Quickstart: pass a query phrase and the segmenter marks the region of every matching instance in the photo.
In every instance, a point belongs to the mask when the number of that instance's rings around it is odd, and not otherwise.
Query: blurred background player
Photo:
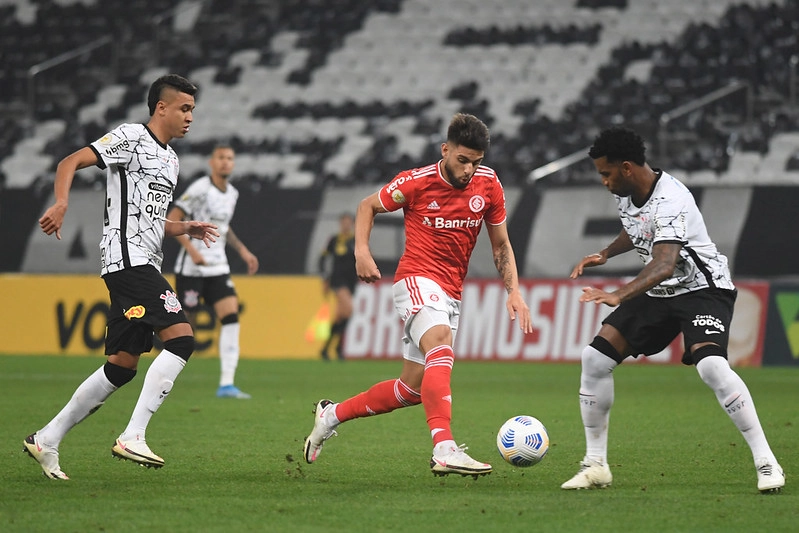
[[[520,292],[514,253],[507,232],[504,192],[495,172],[481,164],[489,145],[489,132],[485,124],[474,116],[460,113],[454,116],[448,129],[446,142],[441,145],[441,161],[424,167],[400,172],[389,184],[360,202],[355,221],[355,254],[358,277],[369,284],[381,280],[381,274],[370,252],[369,239],[376,214],[404,209],[406,244],[396,272],[393,290],[395,307],[404,323],[404,361],[401,377],[376,384],[366,391],[340,403],[322,399],[316,404],[314,428],[305,441],[304,456],[309,464],[316,460],[325,441],[333,435],[339,424],[351,419],[386,413],[402,407],[423,404],[433,443],[430,467],[435,475],[459,474],[476,476],[491,473],[491,465],[474,460],[466,452],[466,446],[457,446],[451,431],[452,397],[450,379],[455,357],[453,347],[459,319],[461,294],[471,255],[484,220],[493,251],[494,262],[508,294],[506,305],[511,320],[517,319],[524,334],[532,331],[530,312]]]
[[[185,78],[168,74],[153,82],[148,93],[149,120],[147,124],[122,124],[96,141],[64,158],[57,167],[54,187],[56,201],[39,220],[40,226],[47,235],[55,233],[58,240],[68,205],[68,196],[76,170],[96,165],[108,173],[101,255],[101,274],[109,291],[110,301],[106,330],[105,349],[108,361],[80,385],[64,408],[45,426],[24,440],[24,451],[38,461],[45,475],[53,479],[69,479],[59,466],[59,445],[68,431],[102,406],[108,396],[135,377],[141,353],[152,350],[154,331],[165,345],[147,370],[140,395],[128,424],[112,446],[112,455],[156,469],[164,465],[164,459],[152,452],[146,442],[145,432],[151,418],[166,398],[193,351],[194,341],[192,329],[171,286],[161,274],[163,237],[187,234],[209,246],[219,234],[212,223],[166,221],[165,214],[178,180],[179,168],[177,155],[168,143],[187,134],[192,122],[197,88]]]
[[[178,236],[181,247],[175,263],[176,289],[181,302],[190,319],[193,323],[201,301],[212,307],[221,324],[219,336],[219,351],[221,371],[217,396],[224,398],[250,399],[250,395],[238,389],[234,383],[240,353],[239,340],[239,302],[230,273],[230,268],[226,252],[226,244],[236,250],[246,265],[249,276],[256,273],[259,266],[258,260],[236,236],[230,224],[234,214],[239,193],[228,181],[235,164],[235,151],[227,145],[215,146],[209,159],[210,175],[202,177],[192,183],[175,203],[167,215],[168,219],[178,221],[187,218],[200,218],[214,221],[219,227],[220,238],[209,247],[195,246],[196,241],[185,235]]]
[[[695,365],[701,379],[713,390],[718,401],[741,433],[753,453],[760,492],[780,491],[785,481],[783,472],[768,444],[747,386],[727,362],[727,347],[737,291],[732,281],[726,257],[719,252],[709,236],[702,216],[690,191],[678,180],[662,170],[651,168],[646,162],[644,140],[635,132],[622,126],[604,130],[595,140],[589,152],[603,184],[615,197],[623,227],[616,239],[602,251],[584,257],[572,271],[571,279],[582,275],[584,268],[603,265],[609,258],[636,249],[645,266],[633,280],[610,293],[594,287],[585,287],[579,301],[606,305],[617,308],[604,320],[596,338],[583,350],[579,398],[586,439],[586,453],[578,473],[562,485],[563,489],[606,487],[613,479],[606,459],[609,417],[614,398],[613,370],[628,357],[655,354],[665,349],[681,331],[684,336],[685,351],[682,360],[685,365]]]
[[[332,289],[335,297],[335,313],[329,336],[324,345],[321,352],[321,357],[325,360],[329,359],[328,351],[332,343],[336,341],[336,353],[339,360],[344,360],[342,348],[346,328],[353,311],[352,297],[358,279],[355,264],[355,239],[353,231],[354,218],[350,213],[344,213],[339,218],[339,232],[331,237],[319,260],[319,269],[323,276],[323,291],[325,298]]]

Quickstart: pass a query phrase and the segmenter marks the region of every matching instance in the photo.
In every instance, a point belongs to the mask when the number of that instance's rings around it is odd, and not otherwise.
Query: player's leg
[[[220,369],[220,378],[217,396],[226,398],[249,399],[250,395],[238,389],[235,385],[235,376],[240,354],[240,327],[238,311],[239,303],[237,296],[233,294],[224,297],[213,303],[214,310],[221,323],[219,341]]]
[[[48,424],[38,431],[28,436],[24,441],[24,451],[39,462],[46,476],[53,479],[68,479],[67,475],[59,468],[59,447],[62,440],[69,430],[99,409],[111,394],[134,377],[136,373],[135,368],[131,369],[108,361],[81,383],[65,406]]]
[[[167,327],[159,332],[159,336],[163,342],[164,348],[155,358],[147,371],[139,397],[127,426],[117,439],[112,448],[113,455],[119,458],[134,461],[144,466],[158,468],[164,465],[164,460],[150,449],[146,442],[146,430],[152,416],[160,407],[173,388],[174,383],[194,349],[194,340],[189,322],[184,322]]]
[[[123,357],[117,358],[110,357],[104,364],[81,383],[61,411],[45,426],[25,439],[23,450],[39,462],[46,476],[53,479],[69,479],[59,467],[59,446],[66,433],[79,423],[99,409],[110,395],[120,387],[132,380],[135,375],[138,362],[138,353],[122,352]],[[137,326],[124,316],[124,310],[117,301],[115,288],[118,284],[127,282],[123,273],[119,273],[110,280],[106,279],[111,301],[106,337],[106,355],[114,352],[129,337],[136,336]],[[130,350],[135,352],[135,347]]]
[[[581,372],[579,396],[581,416],[584,426],[586,442],[586,452],[579,471],[574,477],[561,485],[563,489],[599,488],[608,486],[613,480],[607,461],[607,446],[610,411],[614,400],[614,382],[612,372],[622,359],[620,353],[625,353],[629,348],[626,341],[615,327],[605,323],[592,342],[584,348],[581,358]]]
[[[750,393],[745,383],[730,366],[727,359],[727,348],[736,295],[735,291],[707,289],[690,295],[675,306],[676,312],[680,313],[687,351],[684,362],[688,364],[694,364],[701,378],[713,391],[717,400],[741,433],[751,450],[758,478],[758,489],[764,492],[779,491],[784,484],[784,474],[769,445],[761,425]]]
[[[746,384],[730,366],[724,349],[713,343],[692,347],[692,356],[696,362],[696,368],[701,378],[713,391],[719,403],[741,433],[751,450],[758,477],[758,489],[762,492],[779,491],[785,484],[784,473],[769,445],[757,414],[754,402]]]
[[[440,291],[436,303],[445,302],[442,306],[433,307],[425,305],[413,317],[407,329],[410,342],[409,353],[411,357],[424,354],[424,373],[421,385],[421,399],[425,412],[433,443],[433,451],[430,462],[431,471],[438,476],[456,473],[464,475],[481,475],[490,474],[492,465],[474,460],[465,451],[467,447],[456,445],[451,429],[452,409],[451,374],[454,361],[453,344],[458,325],[458,303],[450,299],[436,284],[435,287],[426,287],[427,291]]]
[[[150,335],[143,339],[141,352],[148,352],[152,347],[152,330],[156,331],[164,346],[163,350],[156,356],[147,371],[139,397],[127,426],[117,439],[111,451],[117,457],[130,460],[146,466],[159,467],[164,465],[163,459],[151,451],[146,442],[146,430],[152,416],[160,407],[171,391],[175,381],[194,350],[194,339],[192,329],[178,299],[167,281],[154,268],[141,270],[139,284],[134,289],[138,294],[138,300],[142,302],[145,310],[140,319],[149,329]]]
[[[420,388],[425,367],[418,362],[405,359],[400,379],[392,379],[377,383],[365,391],[339,403],[324,399],[319,401],[314,408],[315,420],[314,427],[310,435],[305,439],[304,455],[307,462],[312,463],[316,460],[325,441],[336,434],[336,428],[343,422],[353,419],[387,413],[400,408],[421,404]]]

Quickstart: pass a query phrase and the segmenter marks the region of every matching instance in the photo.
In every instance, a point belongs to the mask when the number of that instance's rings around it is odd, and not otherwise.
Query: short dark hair
[[[198,90],[196,86],[183,77],[175,74],[169,74],[158,78],[151,84],[148,94],[148,105],[150,116],[154,114],[157,103],[161,100],[162,93],[165,88],[171,88],[190,95],[195,95]]]
[[[490,137],[488,128],[481,120],[471,114],[457,113],[452,119],[447,132],[447,141],[470,149],[485,152],[488,150],[490,143]]]
[[[216,151],[221,150],[230,150],[234,152],[235,154],[235,149],[228,143],[217,143],[213,148],[211,152],[212,156]]]
[[[601,132],[596,138],[588,153],[592,159],[598,159],[605,156],[610,163],[619,163],[625,161],[630,161],[638,165],[643,166],[646,162],[645,152],[646,148],[643,138],[636,132],[628,128],[621,126],[614,126]]]

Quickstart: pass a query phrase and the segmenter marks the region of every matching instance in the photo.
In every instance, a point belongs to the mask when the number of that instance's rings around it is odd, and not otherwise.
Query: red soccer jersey
[[[401,172],[388,184],[379,191],[379,198],[382,205],[387,211],[404,210],[406,239],[405,248],[395,275],[395,281],[411,276],[422,276],[436,281],[448,295],[456,299],[460,299],[469,261],[484,219],[490,225],[500,225],[506,221],[506,210],[504,192],[494,170],[485,166],[479,166],[470,182],[465,189],[456,189],[443,177],[439,163]]]

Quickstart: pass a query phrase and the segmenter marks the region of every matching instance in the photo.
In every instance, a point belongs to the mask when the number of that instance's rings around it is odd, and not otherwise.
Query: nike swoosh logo
[[[725,404],[725,408],[727,408],[729,407],[737,401],[740,397],[740,395],[739,394],[736,398],[729,402],[730,403]]]
[[[716,334],[720,334],[720,332],[719,331],[715,331],[707,329],[705,331],[706,336],[707,335]]]

